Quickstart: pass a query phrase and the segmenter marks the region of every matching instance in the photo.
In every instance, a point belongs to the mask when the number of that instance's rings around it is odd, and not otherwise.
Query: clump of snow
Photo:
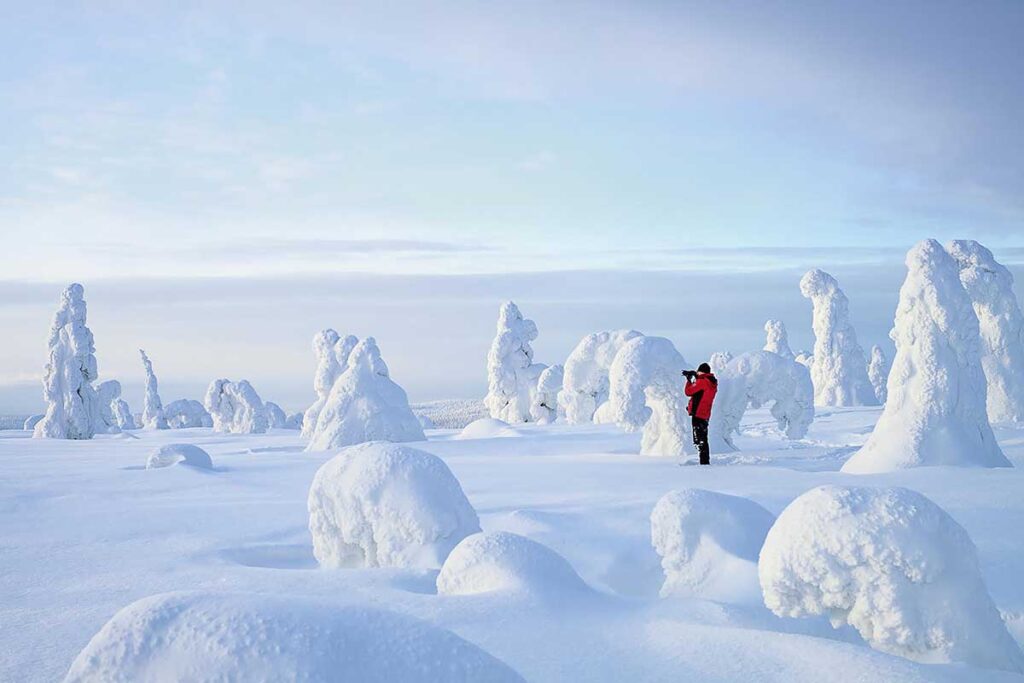
[[[417,416],[427,417],[436,428],[447,429],[462,429],[472,422],[482,418],[488,417],[489,413],[482,400],[476,399],[448,399],[411,404],[411,408]]]
[[[640,454],[678,456],[693,451],[690,433],[689,418],[686,413],[686,400],[681,387],[682,379],[681,372],[689,366],[670,340],[662,337],[640,336],[627,341],[618,352],[609,370],[609,415],[614,422],[627,431],[637,431],[643,429]]]
[[[356,344],[349,357],[349,366],[336,381],[320,413],[307,450],[327,450],[360,443],[379,440],[397,442],[422,441],[426,438],[418,420],[411,411],[405,391],[390,378],[388,369],[373,338],[367,337]]]
[[[275,403],[268,401],[263,404],[267,414],[268,423],[270,428],[283,429],[291,428],[288,425],[288,417],[284,411]]]
[[[359,339],[353,336],[340,337],[336,331],[328,328],[314,335],[312,347],[317,361],[317,366],[314,377],[314,388],[317,398],[305,412],[302,422],[302,437],[311,438],[316,428],[320,413],[336,381],[348,367],[348,358]]]
[[[873,648],[924,662],[963,662],[983,667],[1015,671],[1024,670],[1024,657],[1007,631],[982,579],[974,545],[964,529],[943,510],[919,493],[904,488],[866,488],[822,486],[802,494],[784,510],[768,534],[760,555],[759,572],[766,606],[779,616],[792,617],[827,614],[835,627],[850,623]]]
[[[795,355],[788,344],[788,335],[784,322],[771,319],[766,322],[764,327],[766,334],[766,343],[762,350],[774,353],[788,360],[795,360]]]
[[[876,398],[880,404],[884,404],[887,399],[887,390],[886,386],[890,369],[888,359],[880,346],[874,345],[871,350],[871,354],[868,369],[868,376],[874,390]]]
[[[115,412],[115,402],[120,399],[121,385],[117,380],[107,380],[95,386],[96,396],[97,418],[95,429],[97,433],[103,433],[116,434],[122,430],[118,423],[118,418]]]
[[[848,300],[833,276],[816,268],[806,273],[801,280],[800,289],[803,296],[811,300],[813,305],[813,318],[812,325],[815,335],[814,360],[810,368],[815,391],[815,403],[824,406],[878,405],[866,371],[866,361],[850,320]]]
[[[795,359],[799,363],[809,368],[813,365],[814,359],[813,353],[803,350],[796,354]]]
[[[26,431],[33,431],[35,427],[46,415],[40,414],[30,415],[24,422],[23,425],[23,429]]]
[[[934,240],[923,240],[907,253],[908,274],[902,287],[891,336],[897,348],[887,385],[888,398],[883,412],[866,444],[843,465],[843,472],[862,473],[881,472],[916,466],[949,465],[988,467],[1010,466],[994,436],[986,414],[986,383],[981,364],[979,325],[970,298],[961,284],[957,262]]]
[[[169,428],[174,429],[206,427],[213,427],[213,420],[211,416],[200,402],[192,399],[178,399],[164,406],[163,412]]]
[[[509,301],[502,304],[499,310],[496,335],[489,350],[487,361],[488,392],[484,400],[491,417],[511,423],[531,422],[532,418],[530,411],[539,376],[547,366],[533,363],[533,350],[530,343],[538,337],[537,325],[531,320],[525,319],[515,303]]]
[[[309,523],[316,558],[323,567],[403,567],[436,568],[442,564],[450,551],[466,536],[480,531],[479,520],[457,480],[442,459],[426,452],[395,444],[376,442],[347,448],[323,465],[316,473],[308,497]]]
[[[657,502],[650,516],[652,545],[660,557],[665,579],[661,592],[662,596],[694,596],[727,601],[760,596],[758,589],[757,560],[764,540],[775,519],[774,515],[752,500],[696,488],[670,491]]]
[[[146,381],[142,417],[142,427],[149,429],[167,429],[168,425],[163,410],[162,402],[158,392],[158,382],[153,370],[152,364],[144,350],[140,349],[139,351],[146,375]]]
[[[492,418],[481,418],[469,424],[457,435],[452,438],[461,440],[472,439],[485,439],[515,437],[521,436],[520,432],[506,422]]]
[[[179,463],[190,466],[205,469],[213,469],[213,463],[208,453],[200,447],[191,444],[179,443],[174,443],[161,446],[151,453],[146,464],[146,469],[152,469],[168,467]]]
[[[264,403],[247,380],[233,382],[226,379],[217,379],[210,384],[204,400],[204,407],[211,417],[214,430],[222,432],[248,434],[265,433],[269,427]]]
[[[540,373],[536,390],[531,408],[531,417],[540,424],[547,424],[555,421],[558,416],[558,396],[562,388],[564,373],[563,366],[555,364],[547,368]]]
[[[86,325],[87,309],[82,285],[75,283],[63,290],[58,309],[53,318],[48,343],[48,359],[43,380],[45,401],[48,407],[43,418],[34,426],[34,438],[77,439],[91,439],[95,432],[98,416],[97,398],[92,383],[98,376],[93,335]]]
[[[609,393],[609,370],[618,352],[627,341],[644,335],[634,330],[615,330],[589,334],[579,341],[565,362],[563,385],[558,400],[567,422],[574,424],[591,422],[597,410],[607,402]]]
[[[438,595],[465,595],[501,591],[510,591],[549,597],[561,597],[571,593],[587,591],[587,586],[568,562],[560,555],[546,546],[520,535],[501,531],[469,535],[453,549],[442,567],[436,581]]]
[[[456,681],[522,682],[522,678],[503,662],[445,629],[397,613],[369,607],[332,604],[296,597],[178,592],[147,597],[122,609],[109,620],[74,660],[65,683],[158,681],[416,681],[437,683]]]
[[[713,374],[717,374],[724,370],[727,365],[734,357],[733,353],[727,350],[712,353],[708,362]]]
[[[304,412],[296,412],[288,415],[286,419],[286,429],[299,430],[303,429]]]
[[[1007,268],[996,261],[991,251],[974,240],[958,240],[950,243],[946,249],[959,264],[961,281],[971,299],[979,322],[982,347],[982,365],[987,381],[987,412],[991,423],[1024,422],[1024,318],[1013,290],[1013,276]]]

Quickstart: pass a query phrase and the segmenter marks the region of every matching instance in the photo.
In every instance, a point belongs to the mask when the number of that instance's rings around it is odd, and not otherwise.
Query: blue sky
[[[766,277],[810,264],[848,269],[851,279],[887,263],[898,284],[900,253],[921,237],[980,239],[1013,263],[1024,234],[1024,57],[1024,3],[1017,2],[527,3],[131,3],[119,2],[5,3],[0,28],[5,57],[0,63],[0,229],[18,254],[6,253],[0,283],[14,291],[55,291],[72,279],[113,292],[140,318],[174,303],[174,293],[220,277],[263,297],[268,282],[290,292],[293,310],[312,302],[308,278],[414,276],[480,276],[493,284],[514,273],[607,272],[619,275],[587,280],[594,306],[634,273],[656,271]],[[0,306],[15,364],[0,380],[0,409],[5,389],[38,375],[49,305],[30,297]],[[200,367],[170,349],[166,361],[194,391],[210,372],[253,374],[254,354],[230,354]],[[135,369],[127,358],[148,333],[126,325],[99,341],[100,363],[123,375]],[[290,359],[269,382],[300,404],[312,361],[281,339],[277,352]],[[468,369],[412,382],[421,397],[474,393],[482,381]],[[164,313],[174,329],[200,337],[214,329],[198,294]],[[344,303],[293,322],[305,338],[326,324],[345,332]],[[479,326],[429,296],[429,306],[467,339]],[[624,311],[621,319],[598,315],[556,332],[578,338],[586,324],[641,328]],[[391,364],[415,369],[418,354],[395,333]],[[514,287],[494,288],[494,299],[520,296]],[[147,303],[132,294],[149,287],[161,294]],[[863,311],[883,325],[892,309]],[[239,321],[239,333],[250,339],[260,331]],[[731,344],[755,343],[759,329]],[[717,348],[708,338],[694,352]]]

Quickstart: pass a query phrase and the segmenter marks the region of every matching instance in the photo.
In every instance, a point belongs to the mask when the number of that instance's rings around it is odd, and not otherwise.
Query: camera
[[[688,381],[692,381],[696,376],[697,372],[693,370],[682,370],[682,374]]]

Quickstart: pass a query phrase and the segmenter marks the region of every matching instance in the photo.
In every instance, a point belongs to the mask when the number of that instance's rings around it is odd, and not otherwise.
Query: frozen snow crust
[[[213,463],[208,453],[200,447],[191,444],[179,443],[163,445],[155,450],[149,457],[146,464],[147,469],[163,468],[177,464],[182,464],[204,469],[213,469]]]
[[[147,597],[122,609],[97,633],[77,657],[65,679],[65,683],[134,683],[142,681],[359,681],[364,682],[414,681],[519,682],[524,680],[503,662],[445,629],[409,617],[376,608],[332,605],[300,598],[236,594],[185,593],[178,592]]]
[[[850,623],[873,648],[925,662],[964,662],[983,667],[1013,671],[1024,671],[1024,656],[1007,631],[981,577],[974,545],[964,529],[949,515],[922,494],[903,488],[868,488],[821,486],[801,495],[784,510],[768,534],[760,555],[759,574],[766,606],[779,616],[794,617],[827,614],[835,627]]]
[[[377,442],[347,448],[322,466],[315,475],[308,497],[309,524],[316,559],[325,567],[406,567],[439,568],[451,550],[466,536],[480,531],[479,519],[457,480],[443,461],[433,454],[396,444]]]

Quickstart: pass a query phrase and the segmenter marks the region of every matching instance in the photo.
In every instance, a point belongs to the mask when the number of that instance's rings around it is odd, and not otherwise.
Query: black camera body
[[[696,376],[697,372],[693,370],[682,370],[682,374],[688,381],[692,381]]]

